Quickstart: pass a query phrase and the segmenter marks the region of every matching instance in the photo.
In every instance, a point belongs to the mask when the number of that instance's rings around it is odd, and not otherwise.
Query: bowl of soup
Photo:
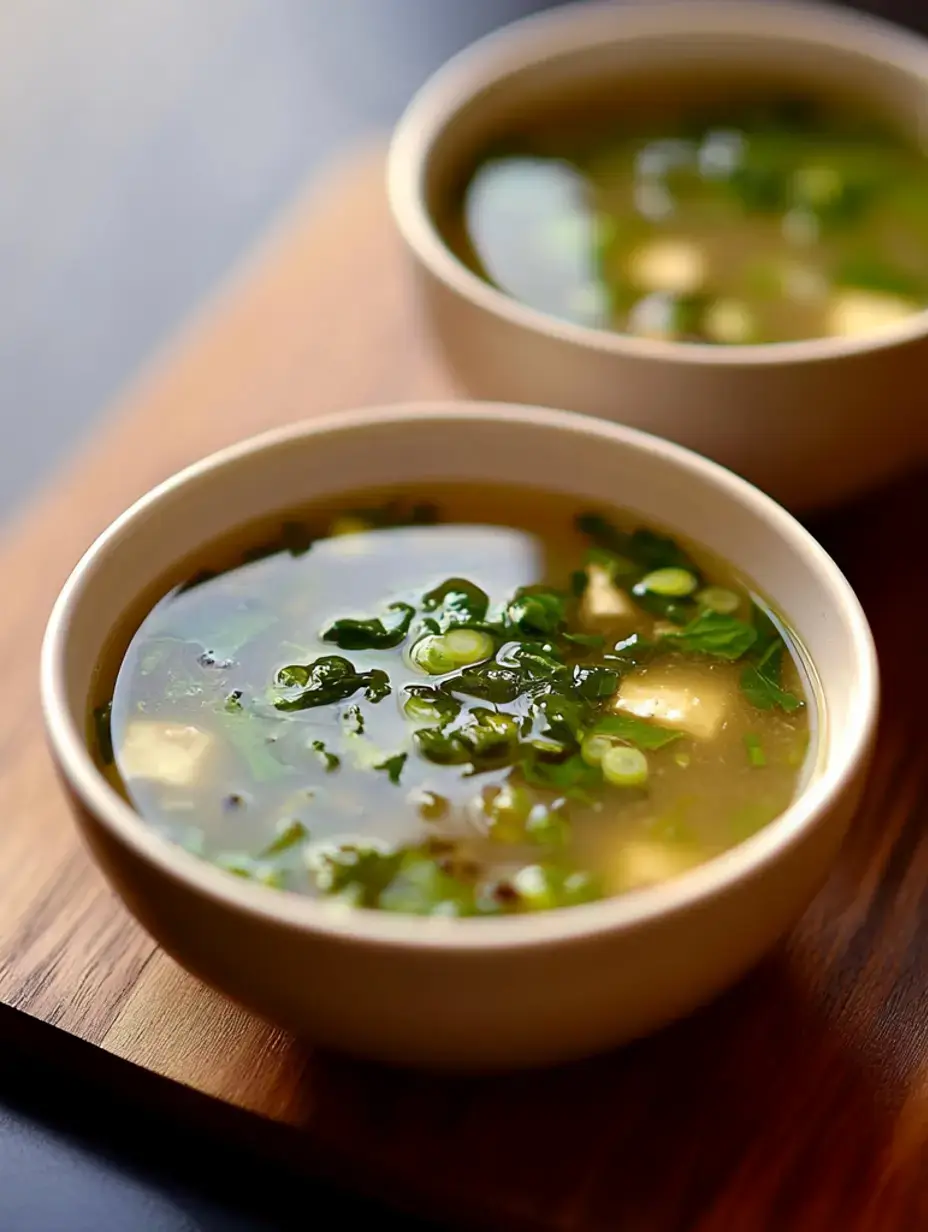
[[[55,761],[92,854],[129,909],[168,953],[199,977],[273,1022],[329,1047],[398,1063],[467,1070],[538,1065],[588,1054],[644,1033],[692,1009],[737,977],[777,940],[813,896],[840,844],[862,785],[877,707],[877,671],[868,624],[846,580],[809,534],[769,498],[717,465],[669,443],[592,417],[499,405],[445,404],[356,411],[260,436],[197,463],[143,497],[95,542],[68,580],[50,619],[42,659],[42,702]]]
[[[926,460],[928,429],[920,392],[928,355],[928,164],[924,140],[928,92],[928,44],[865,16],[806,5],[697,3],[577,4],[516,23],[459,54],[422,87],[396,129],[389,156],[388,184],[393,216],[408,253],[426,323],[459,386],[470,396],[555,406],[615,419],[675,440],[731,467],[792,508],[809,509],[837,502]]]

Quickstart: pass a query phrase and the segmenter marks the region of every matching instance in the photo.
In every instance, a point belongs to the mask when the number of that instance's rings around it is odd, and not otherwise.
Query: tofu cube
[[[633,673],[624,679],[612,705],[615,711],[654,721],[662,726],[682,731],[698,740],[711,740],[717,736],[727,716],[729,701],[723,681],[714,678],[707,672],[689,672],[685,669],[673,668],[666,671],[650,669],[642,673]]]
[[[597,564],[590,564],[587,568],[587,585],[582,598],[580,614],[582,622],[589,625],[611,625],[624,620],[631,622],[636,619],[636,610],[629,595],[612,583],[608,570]]]
[[[840,293],[833,298],[828,314],[828,328],[832,335],[853,337],[878,332],[907,318],[919,310],[919,306],[907,298],[887,293],[858,290],[848,290]]]
[[[707,335],[717,343],[735,345],[749,343],[755,336],[754,322],[748,308],[743,304],[734,300],[717,300],[708,307],[704,315],[703,326]]]
[[[187,787],[192,785],[201,774],[214,745],[214,736],[191,725],[150,720],[135,720],[128,725],[118,758],[118,768],[125,779],[151,779],[172,787]]]
[[[636,839],[623,844],[613,861],[611,870],[614,885],[619,891],[659,884],[679,875],[700,862],[699,853],[689,847],[642,839]]]
[[[682,240],[664,239],[644,245],[636,250],[629,261],[628,276],[634,285],[648,291],[681,295],[690,294],[700,289],[706,278],[706,263],[702,251],[694,244]]]

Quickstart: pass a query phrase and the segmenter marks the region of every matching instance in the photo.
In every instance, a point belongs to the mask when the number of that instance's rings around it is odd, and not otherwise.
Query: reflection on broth
[[[571,499],[530,490],[443,486],[396,502],[373,494],[303,512],[255,551],[263,530],[254,527],[195,562],[200,570],[157,602],[136,632],[120,665],[109,666],[114,692],[94,713],[98,758],[146,821],[170,839],[237,875],[289,890],[397,912],[450,915],[501,914],[572,905],[667,880],[736,844],[780,814],[794,796],[808,754],[811,694],[793,641],[749,586],[721,561],[613,511],[580,511]]]
[[[647,338],[734,345],[869,334],[894,324],[928,305],[928,163],[922,150],[849,108],[840,110],[789,99],[674,111],[666,105],[600,105],[523,128],[479,159],[446,226],[449,243],[475,272],[528,306],[581,325],[606,328]]]

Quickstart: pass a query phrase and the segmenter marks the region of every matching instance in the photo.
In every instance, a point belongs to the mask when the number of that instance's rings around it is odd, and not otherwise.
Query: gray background
[[[5,440],[0,456],[0,514],[21,502],[49,466],[69,451],[97,412],[313,171],[354,138],[388,130],[416,85],[456,48],[503,21],[544,4],[521,0],[0,0],[0,396]]]
[[[0,515],[15,510],[91,427],[96,414],[304,181],[336,151],[371,132],[386,132],[418,83],[449,54],[486,30],[546,4],[541,0],[0,0],[0,414]],[[281,1227],[328,1229],[354,1217],[363,1226],[414,1228],[408,1220],[392,1221],[211,1145],[25,1061],[6,1040],[0,1052],[0,1232],[147,1231]],[[925,0],[874,0],[864,8],[928,27]]]

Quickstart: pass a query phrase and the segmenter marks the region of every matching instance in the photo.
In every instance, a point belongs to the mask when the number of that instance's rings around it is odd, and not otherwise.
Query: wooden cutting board
[[[912,1232],[928,1226],[928,640],[928,573],[922,537],[928,506],[925,475],[830,517],[814,527],[856,585],[876,631],[885,679],[885,717],[870,789],[835,872],[788,942],[736,990],[690,1020],[615,1055],[557,1072],[481,1081],[445,1081],[390,1073],[318,1055],[203,988],[158,952],[104,885],[76,836],[45,752],[37,699],[37,656],[44,623],[55,593],[83,549],[135,496],[192,459],[258,429],[353,405],[452,393],[419,330],[384,201],[381,154],[368,151],[347,163],[295,207],[192,324],[119,401],[82,452],[8,531],[0,553],[3,592],[0,645],[5,702],[0,711],[0,1029],[64,1062],[203,1118],[215,1132],[245,1130],[254,1143],[461,1226],[617,1232]]]

